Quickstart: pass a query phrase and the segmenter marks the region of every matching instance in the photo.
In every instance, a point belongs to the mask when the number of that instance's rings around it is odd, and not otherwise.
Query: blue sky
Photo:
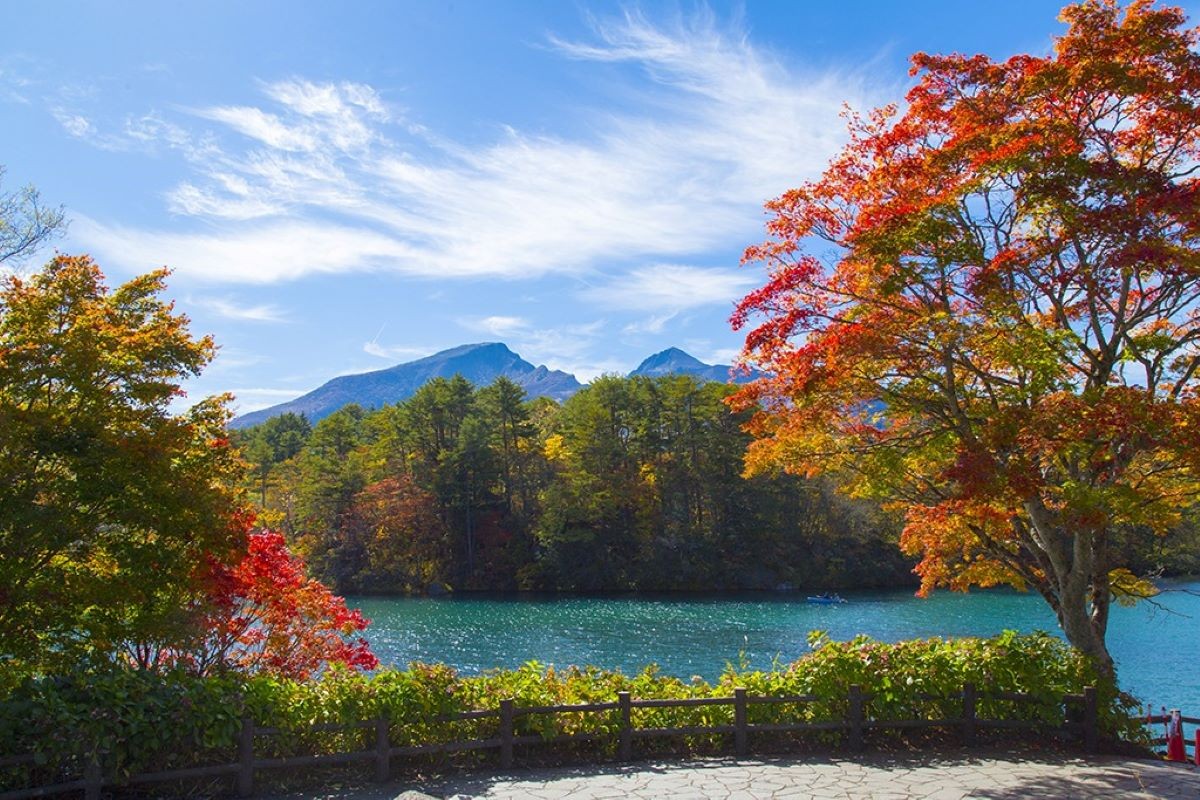
[[[222,349],[213,365],[187,388],[193,397],[231,390],[242,412],[290,399],[339,374],[379,369],[466,342],[503,340],[528,360],[589,378],[604,372],[626,372],[651,353],[676,345],[709,362],[732,360],[741,342],[726,323],[734,302],[763,277],[756,267],[738,268],[740,252],[762,237],[762,202],[815,175],[844,139],[841,107],[865,109],[901,98],[908,84],[907,59],[912,52],[1045,52],[1058,32],[1058,1],[752,2],[743,5],[580,2],[243,2],[6,3],[0,65],[0,163],[7,166],[6,188],[33,182],[49,202],[65,204],[72,225],[59,250],[91,253],[114,282],[164,264],[174,268],[170,293],[198,333],[213,333]]]

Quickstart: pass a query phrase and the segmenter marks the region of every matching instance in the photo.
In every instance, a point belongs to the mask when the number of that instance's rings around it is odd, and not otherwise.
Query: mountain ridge
[[[536,367],[501,342],[483,342],[456,346],[419,359],[378,370],[335,377],[313,390],[289,401],[240,415],[230,422],[230,429],[250,427],[284,413],[301,413],[314,423],[347,404],[356,403],[366,408],[376,408],[408,399],[425,383],[436,377],[451,378],[457,373],[478,386],[488,385],[499,377],[507,377],[522,387],[530,397],[544,396],[562,402],[583,387],[573,374],[540,365]],[[743,382],[746,378],[734,379],[729,365],[708,365],[675,346],[645,358],[629,375],[653,377],[670,374],[689,374],[704,380]]]

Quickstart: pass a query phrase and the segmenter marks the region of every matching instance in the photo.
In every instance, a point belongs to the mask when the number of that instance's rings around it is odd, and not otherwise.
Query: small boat
[[[843,604],[848,602],[837,594],[824,593],[819,596],[807,596],[807,602],[813,604],[822,604],[826,605]]]

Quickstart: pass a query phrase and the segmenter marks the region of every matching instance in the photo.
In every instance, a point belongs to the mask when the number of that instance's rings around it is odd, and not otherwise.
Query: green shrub
[[[858,683],[870,697],[866,710],[872,719],[933,719],[960,715],[962,684],[972,681],[979,691],[978,717],[1041,720],[1053,725],[1061,718],[1063,694],[1079,694],[1087,684],[1099,687],[1101,727],[1110,738],[1135,738],[1140,728],[1116,689],[1102,685],[1090,663],[1053,635],[1004,633],[991,639],[929,639],[887,644],[860,637],[840,643],[814,633],[811,654],[764,672],[730,664],[714,686],[696,677],[690,683],[661,673],[652,666],[633,676],[591,667],[558,669],[532,662],[519,668],[463,677],[446,665],[412,664],[408,670],[384,669],[370,675],[333,669],[318,680],[300,682],[263,675],[208,677],[115,670],[29,678],[8,687],[0,707],[0,756],[33,752],[39,766],[0,772],[0,788],[78,774],[84,759],[97,754],[110,776],[234,761],[241,717],[248,715],[259,725],[280,729],[281,735],[257,739],[255,752],[268,757],[366,749],[374,739],[371,730],[311,731],[314,725],[389,718],[393,744],[414,745],[496,736],[496,718],[448,722],[444,718],[457,712],[498,708],[502,699],[513,698],[517,707],[614,702],[618,691],[629,691],[635,699],[727,697],[740,685],[752,696],[815,695],[814,703],[750,706],[749,722],[832,721],[845,717],[849,687]],[[550,736],[589,733],[610,735],[609,748],[613,748],[620,714],[612,712],[517,716],[516,734]],[[728,724],[733,721],[732,705],[633,710],[637,727],[677,727]],[[988,691],[1029,693],[1037,700],[1025,705],[986,697]],[[695,745],[720,741],[716,736],[688,740]]]

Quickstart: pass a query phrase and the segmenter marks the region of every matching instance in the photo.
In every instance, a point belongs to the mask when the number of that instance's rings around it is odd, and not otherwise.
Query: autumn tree
[[[198,604],[200,636],[190,648],[169,648],[159,654],[168,663],[181,664],[202,675],[229,668],[244,673],[269,673],[304,681],[335,663],[354,669],[374,669],[379,664],[365,639],[357,635],[367,627],[367,620],[321,583],[307,576],[304,561],[290,552],[281,533],[261,529],[250,534],[245,551],[232,565],[210,557],[201,578],[204,594]]]
[[[1094,0],[1067,7],[1061,17],[1070,27],[1045,56],[1019,55],[998,63],[986,57],[915,55],[908,103],[851,119],[849,143],[821,177],[770,202],[769,241],[748,250],[745,260],[767,264],[767,284],[740,301],[734,327],[750,326],[743,358],[772,374],[737,395],[741,407],[759,406],[749,467],[842,474],[855,491],[887,497],[908,511],[902,546],[920,556],[921,589],[1004,583],[1036,589],[1052,607],[1069,642],[1112,672],[1105,640],[1112,597],[1138,589],[1111,547],[1115,530],[1162,531],[1176,522],[1197,491],[1200,261],[1196,167],[1200,152],[1200,42],[1180,11],[1139,0],[1123,8],[1111,0]]]
[[[122,642],[166,638],[189,623],[181,613],[194,593],[194,569],[208,554],[226,552],[243,540],[247,522],[233,487],[240,476],[240,462],[226,439],[227,412],[221,398],[204,400],[180,414],[170,406],[182,393],[180,381],[199,372],[214,356],[212,339],[191,337],[184,317],[161,299],[166,271],[153,271],[109,291],[96,264],[86,257],[58,256],[27,280],[9,278],[0,289],[0,655],[40,668],[115,652]]]
[[[846,499],[827,489],[830,484],[777,473],[745,479],[740,475],[749,436],[742,428],[750,414],[731,411],[723,401],[734,389],[730,385],[677,376],[606,377],[559,404],[545,397],[524,401],[522,389],[504,378],[477,390],[461,378],[432,380],[406,401],[369,411],[350,405],[320,421],[295,455],[272,467],[261,520],[280,525],[313,574],[339,592],[421,592],[444,584],[467,589],[597,590],[809,587],[910,585],[912,564],[894,548],[895,524],[871,501]],[[236,435],[256,468],[275,457],[255,443],[269,439],[274,426],[267,422]],[[245,487],[261,498],[261,471]]]
[[[360,578],[360,586],[376,591],[420,593],[433,583],[444,582],[450,571],[451,556],[449,538],[437,513],[436,498],[416,485],[408,475],[383,479],[367,486],[355,499],[356,526],[365,540],[367,578]]]

